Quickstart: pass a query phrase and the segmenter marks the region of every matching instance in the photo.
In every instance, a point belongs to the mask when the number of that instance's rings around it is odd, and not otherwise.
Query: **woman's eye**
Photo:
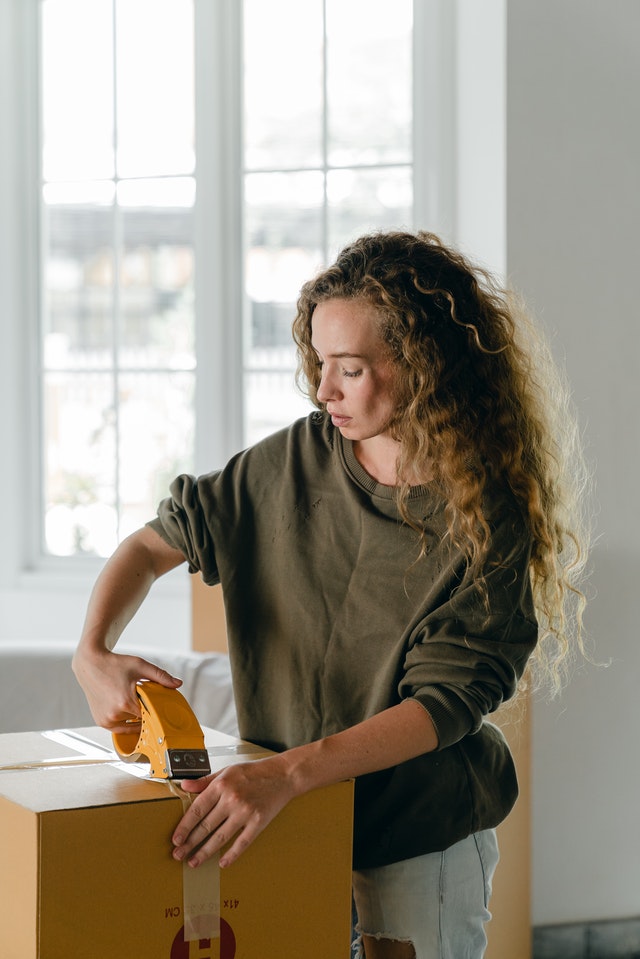
[[[346,377],[357,377],[362,374],[362,370],[351,371],[344,369],[343,368],[342,374]]]

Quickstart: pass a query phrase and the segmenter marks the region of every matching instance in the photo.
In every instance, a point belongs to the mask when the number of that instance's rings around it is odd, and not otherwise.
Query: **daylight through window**
[[[206,95],[196,96],[195,75],[207,77],[208,64],[195,63],[194,0],[41,0],[42,270],[40,358],[41,362],[43,549],[53,556],[108,555],[122,538],[150,518],[176,472],[193,469],[196,431],[208,429],[195,415],[196,379],[220,376],[221,356],[195,356],[197,324],[227,322],[229,318],[200,315],[194,291],[196,271],[207,280],[207,264],[195,261],[208,247],[206,234],[195,242],[200,183],[215,172],[197,166],[195,129],[209,107]],[[238,450],[310,409],[294,386],[295,359],[290,331],[298,288],[348,241],[366,230],[411,226],[413,217],[412,74],[412,0],[243,0],[243,36],[233,54],[244,95],[242,113],[216,134],[241,142],[244,254],[227,281],[242,285],[244,301],[242,370],[245,432],[234,439]]]

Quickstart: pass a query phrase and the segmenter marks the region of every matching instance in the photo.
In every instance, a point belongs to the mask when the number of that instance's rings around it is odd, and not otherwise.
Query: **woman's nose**
[[[322,370],[321,378],[317,393],[317,398],[321,403],[326,403],[333,399],[336,399],[337,390],[335,386],[335,378],[330,374],[325,365]]]

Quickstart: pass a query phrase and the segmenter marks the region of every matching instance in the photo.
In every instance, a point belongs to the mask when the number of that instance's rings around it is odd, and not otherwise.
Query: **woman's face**
[[[389,426],[396,407],[394,394],[395,370],[388,348],[378,333],[379,318],[375,308],[365,300],[356,300],[335,298],[321,302],[315,308],[312,319],[312,344],[321,367],[321,378],[317,393],[318,402],[324,405],[334,424],[346,438],[356,442],[388,434]]]

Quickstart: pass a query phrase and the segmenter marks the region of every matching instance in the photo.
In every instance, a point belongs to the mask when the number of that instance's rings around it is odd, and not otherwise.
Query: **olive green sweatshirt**
[[[417,533],[399,520],[393,488],[379,485],[358,464],[351,444],[333,427],[327,414],[316,412],[237,455],[222,470],[200,477],[178,476],[150,526],[185,555],[191,572],[200,571],[206,584],[222,583],[240,736],[276,750],[302,745],[354,725],[410,696],[418,700],[431,716],[439,738],[438,751],[356,780],[354,868],[375,866],[443,849],[476,831],[497,825],[508,813],[518,795],[515,769],[501,732],[483,719],[513,693],[538,636],[527,571],[531,546],[516,505],[503,495],[486,505],[492,539],[484,568],[485,595],[467,569],[465,558],[447,535],[443,499],[428,485],[411,489],[411,510],[426,529],[428,549],[420,559]]]

